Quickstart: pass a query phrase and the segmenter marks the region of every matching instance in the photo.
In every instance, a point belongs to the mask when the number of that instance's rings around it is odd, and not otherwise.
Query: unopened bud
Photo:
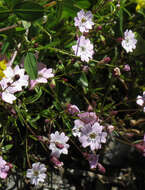
[[[98,163],[97,165],[98,169],[99,172],[103,174],[106,172],[106,169],[104,168],[102,164]]]

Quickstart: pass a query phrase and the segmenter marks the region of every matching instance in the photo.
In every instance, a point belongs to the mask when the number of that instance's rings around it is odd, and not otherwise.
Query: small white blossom
[[[135,38],[135,34],[130,30],[126,30],[124,33],[124,40],[123,38],[121,45],[122,43],[122,47],[126,50],[127,54],[129,52],[133,52],[133,48],[134,50],[136,48],[137,40]]]
[[[28,79],[29,79],[28,75],[25,75],[25,70],[20,68],[18,65],[16,66],[14,67],[16,68],[13,68],[10,66],[7,67],[3,72],[5,76],[0,82],[0,84],[2,91],[1,96],[4,101],[8,103],[12,104],[15,99],[16,101],[16,97],[14,95],[15,92],[21,91],[23,86],[27,87],[28,85]]]
[[[44,164],[42,164],[39,162],[35,163],[32,164],[32,169],[28,169],[26,175],[27,178],[30,178],[31,181],[30,182],[36,186],[39,185],[40,181],[41,182],[43,183],[46,177],[46,174],[45,173],[47,169]]]
[[[143,96],[138,95],[136,101],[137,104],[141,106],[144,106],[143,109],[144,113],[145,112],[145,90],[143,93]]]
[[[56,156],[58,158],[59,158],[61,154],[68,154],[68,152],[69,144],[66,144],[66,142],[70,139],[62,132],[60,135],[58,131],[55,131],[57,132],[51,134],[50,137],[50,142],[49,149],[52,150],[52,151],[51,155]]]
[[[76,137],[76,136],[80,137],[81,135],[81,130],[85,125],[86,124],[82,121],[78,119],[74,121],[74,126],[72,130],[73,135]]]
[[[84,10],[82,10],[77,13],[77,17],[74,18],[75,24],[73,25],[77,26],[82,33],[85,32],[89,32],[90,29],[92,29],[92,27],[94,24],[94,22],[92,20],[93,16],[91,12],[92,11],[89,11],[85,13]]]
[[[91,59],[92,59],[94,53],[93,48],[93,43],[92,45],[89,39],[85,39],[85,38],[86,37],[82,36],[77,40],[77,44],[73,46],[72,47],[73,51],[74,51],[76,56],[80,56],[82,61],[90,62],[88,61]]]

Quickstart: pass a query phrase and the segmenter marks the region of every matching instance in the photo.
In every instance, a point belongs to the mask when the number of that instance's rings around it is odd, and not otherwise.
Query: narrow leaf
[[[38,72],[37,69],[37,64],[36,59],[34,55],[35,54],[29,53],[28,52],[25,58],[24,65],[24,67],[27,73],[30,77],[30,79],[35,80],[37,77]]]

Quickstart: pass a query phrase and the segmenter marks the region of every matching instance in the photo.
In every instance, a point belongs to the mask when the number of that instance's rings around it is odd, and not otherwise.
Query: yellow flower
[[[145,8],[145,0],[136,0],[137,5],[136,8],[137,11],[141,9],[141,8]]]
[[[6,68],[6,60],[4,59],[0,61],[0,80],[5,76],[3,72]]]

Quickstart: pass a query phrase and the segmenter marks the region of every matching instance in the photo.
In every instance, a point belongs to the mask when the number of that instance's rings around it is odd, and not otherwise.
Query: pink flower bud
[[[64,148],[64,145],[60,143],[56,142],[55,144],[57,148],[62,149]]]
[[[130,67],[127,63],[126,66],[125,64],[123,70],[127,72],[130,71]]]
[[[114,75],[116,76],[120,76],[121,74],[120,70],[117,66],[115,69],[114,67]]]
[[[57,157],[53,156],[52,156],[50,160],[55,166],[57,168],[59,168],[63,166],[63,162],[60,162]]]
[[[67,112],[72,115],[74,115],[80,112],[79,108],[75,105],[68,104],[67,107]]]
[[[111,133],[114,131],[114,126],[112,125],[108,125],[107,128],[108,132]]]
[[[103,166],[102,164],[98,163],[97,168],[98,166],[98,171],[103,174],[107,171],[106,170]]]
[[[123,39],[124,38],[120,37],[115,40],[119,43],[121,43]]]
[[[111,61],[111,58],[110,57],[106,57],[102,60],[107,63]]]

